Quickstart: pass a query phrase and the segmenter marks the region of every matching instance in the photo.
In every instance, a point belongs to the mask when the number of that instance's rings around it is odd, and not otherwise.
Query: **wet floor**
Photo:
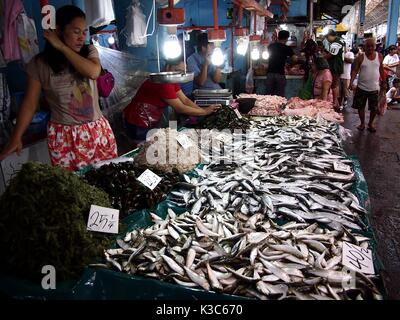
[[[388,110],[385,115],[377,119],[377,134],[370,133],[366,130],[362,132],[356,129],[359,119],[355,110],[348,108],[345,112],[345,127],[352,130],[353,137],[344,143],[346,151],[349,155],[357,155],[360,160],[363,172],[368,184],[372,208],[371,217],[371,222],[378,241],[378,254],[384,268],[382,275],[390,299],[400,299],[400,106],[395,106],[392,110]]]

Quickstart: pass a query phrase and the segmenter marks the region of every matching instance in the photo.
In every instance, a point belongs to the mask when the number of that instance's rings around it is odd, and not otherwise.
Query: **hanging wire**
[[[156,13],[155,15],[156,7],[156,0],[153,0],[153,6],[148,19],[146,27],[145,35],[141,36],[141,38],[145,38],[148,37],[153,36],[156,28]],[[148,29],[149,27],[150,21],[153,16],[153,29],[151,33],[149,34],[147,34]]]

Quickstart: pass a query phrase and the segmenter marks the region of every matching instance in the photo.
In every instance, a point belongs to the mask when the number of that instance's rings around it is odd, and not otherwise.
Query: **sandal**
[[[364,126],[361,125],[357,127],[358,130],[363,131],[365,130],[365,126]]]
[[[373,127],[368,127],[368,131],[372,133],[376,133],[377,130]]]

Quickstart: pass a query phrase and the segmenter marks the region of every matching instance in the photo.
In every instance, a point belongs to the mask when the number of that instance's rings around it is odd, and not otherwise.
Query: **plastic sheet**
[[[146,62],[136,58],[130,54],[107,48],[96,46],[98,51],[103,69],[105,69],[112,73],[115,79],[115,86],[111,94],[107,99],[103,99],[107,108],[114,107],[120,107],[121,110],[128,105],[136,93],[137,90],[146,79],[148,75],[146,71]]]

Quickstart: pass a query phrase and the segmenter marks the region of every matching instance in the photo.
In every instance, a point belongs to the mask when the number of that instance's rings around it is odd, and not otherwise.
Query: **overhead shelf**
[[[233,3],[244,8],[245,10],[250,11],[256,11],[259,16],[272,18],[274,17],[273,13],[266,9],[257,2],[254,0],[233,0]]]

